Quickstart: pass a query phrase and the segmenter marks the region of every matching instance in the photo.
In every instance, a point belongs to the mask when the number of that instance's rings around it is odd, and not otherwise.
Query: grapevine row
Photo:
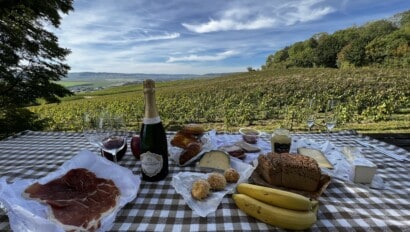
[[[287,70],[261,71],[237,74],[210,79],[198,79],[187,81],[176,81],[157,84],[157,102],[161,117],[166,124],[205,123],[222,123],[226,128],[252,125],[262,121],[275,121],[284,126],[293,126],[289,124],[303,124],[309,111],[317,112],[321,116],[324,112],[329,99],[336,99],[339,103],[336,108],[339,123],[387,121],[395,112],[401,109],[410,107],[410,78],[407,70],[358,69],[348,70],[325,69],[297,69]],[[143,101],[142,86],[137,84],[116,91],[89,93],[73,100],[64,100],[58,104],[49,104],[32,107],[29,109],[49,121],[48,130],[60,130],[81,131],[83,113],[90,112],[97,115],[101,110],[124,115],[130,128],[137,130],[143,116]],[[314,104],[309,103],[314,99]]]

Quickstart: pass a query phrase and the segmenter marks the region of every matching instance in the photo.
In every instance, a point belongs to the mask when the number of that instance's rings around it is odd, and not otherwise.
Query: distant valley
[[[71,72],[73,73],[68,73],[67,77],[62,79],[58,83],[64,86],[74,92],[85,92],[94,91],[114,86],[120,86],[130,84],[139,83],[146,79],[152,79],[156,81],[162,81],[181,80],[203,78],[210,78],[219,76],[233,74],[231,73],[213,73],[200,75],[192,74],[156,74],[134,73],[130,74],[126,73],[118,73],[96,72]]]

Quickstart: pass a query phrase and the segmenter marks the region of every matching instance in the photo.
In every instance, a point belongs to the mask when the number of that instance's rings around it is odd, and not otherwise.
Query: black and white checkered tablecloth
[[[348,183],[334,179],[320,198],[320,206],[317,223],[310,229],[314,231],[410,231],[410,161],[397,161],[370,148],[365,148],[363,151],[366,157],[378,166],[378,174],[385,180],[387,188],[383,190],[370,188],[366,185]],[[170,172],[166,180],[155,183],[142,182],[139,192],[135,200],[126,205],[118,214],[112,231],[268,231],[281,230],[249,217],[238,209],[229,195],[224,197],[216,212],[204,217],[200,217],[193,212],[171,185],[172,176],[176,173],[183,171],[198,171],[193,167],[178,167],[170,160]],[[0,177],[6,176],[10,182],[17,178],[40,178],[52,172],[83,149],[88,149],[97,153],[96,148],[89,144],[81,133],[47,132],[41,132],[25,131],[13,137],[0,141]],[[398,147],[364,137],[351,132],[341,132],[332,135],[331,140],[336,146],[357,146],[353,139],[361,139],[393,151],[400,155],[410,157],[410,153]],[[132,170],[136,175],[140,175],[140,163],[133,157],[129,148],[126,154],[119,164]],[[0,210],[0,231],[10,230],[8,215]],[[297,134],[300,136],[323,141],[325,134]],[[225,133],[222,137],[230,137]]]

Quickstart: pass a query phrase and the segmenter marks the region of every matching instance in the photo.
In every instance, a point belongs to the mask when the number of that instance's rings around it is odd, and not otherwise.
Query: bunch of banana
[[[318,201],[313,201],[301,195],[286,191],[266,187],[244,183],[240,183],[237,188],[238,194],[233,194],[233,199],[238,207],[246,213],[268,224],[285,229],[302,230],[310,228],[317,220],[316,214],[318,209]]]

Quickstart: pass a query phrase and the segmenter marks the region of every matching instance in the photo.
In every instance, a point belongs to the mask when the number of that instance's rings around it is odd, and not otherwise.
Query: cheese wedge
[[[308,148],[303,148],[301,147],[297,149],[298,153],[302,155],[308,156],[314,159],[318,162],[319,167],[327,168],[329,169],[333,169],[333,165],[331,164],[320,150]]]
[[[213,151],[206,152],[202,157],[199,162],[198,167],[203,168],[207,168],[220,170],[224,171],[230,168],[230,159],[229,155],[222,151],[216,150],[211,150]]]

